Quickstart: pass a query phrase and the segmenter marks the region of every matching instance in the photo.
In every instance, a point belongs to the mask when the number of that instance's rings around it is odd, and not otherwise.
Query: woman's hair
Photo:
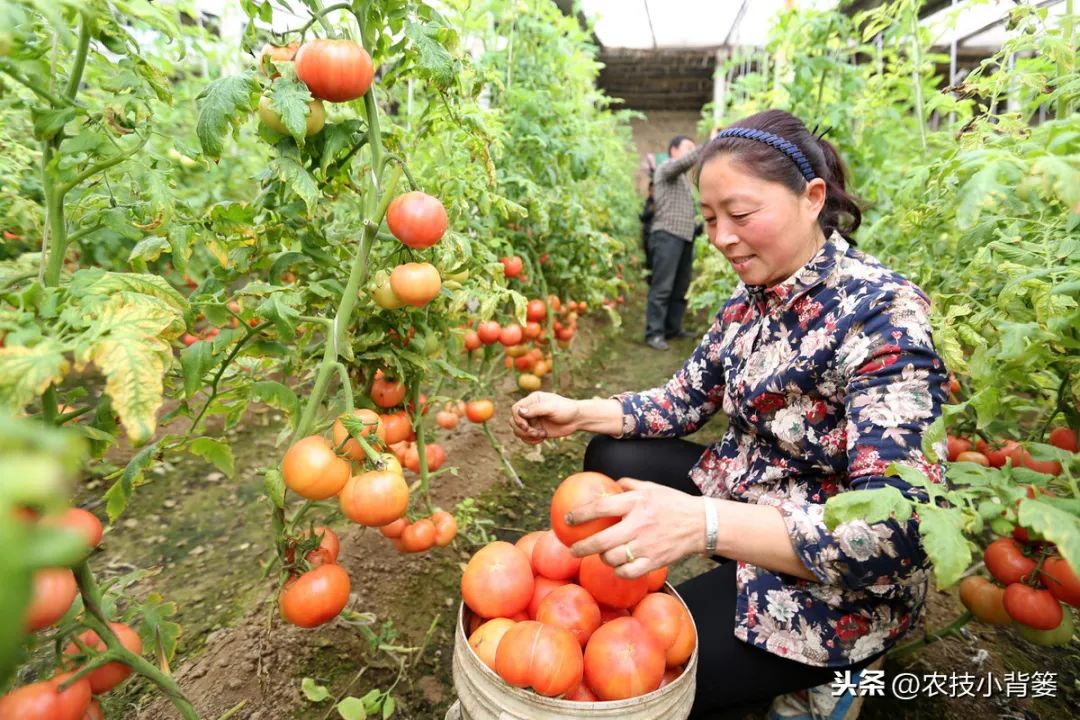
[[[834,229],[853,243],[852,236],[861,223],[862,214],[857,200],[846,191],[846,172],[840,157],[831,143],[811,133],[800,119],[785,111],[773,109],[757,113],[731,124],[728,128],[747,128],[767,132],[795,145],[809,162],[814,174],[826,182],[826,200],[817,221],[827,237]],[[758,140],[741,137],[725,136],[713,139],[702,153],[697,170],[698,179],[703,166],[718,155],[730,155],[733,161],[750,173],[767,181],[780,183],[794,193],[802,193],[808,182],[794,160],[782,151]]]

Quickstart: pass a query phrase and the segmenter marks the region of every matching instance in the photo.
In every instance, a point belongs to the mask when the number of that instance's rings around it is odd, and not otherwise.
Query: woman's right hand
[[[546,439],[567,436],[577,430],[576,424],[580,414],[578,401],[563,397],[555,393],[543,392],[534,392],[512,406],[510,424],[516,436],[527,443],[537,444]]]

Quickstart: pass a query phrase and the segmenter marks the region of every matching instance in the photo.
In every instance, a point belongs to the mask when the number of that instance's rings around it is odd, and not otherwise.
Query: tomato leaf
[[[133,247],[128,257],[128,263],[140,258],[145,261],[154,261],[158,259],[163,252],[171,252],[171,246],[169,242],[165,237],[157,236],[151,236],[140,241]]]
[[[158,654],[171,661],[175,656],[177,646],[182,630],[180,625],[170,620],[177,614],[177,603],[167,601],[158,593],[151,593],[141,605],[139,611],[141,621],[139,630],[146,646],[159,648]]]
[[[68,107],[57,109],[44,110],[34,109],[32,113],[35,137],[42,140],[51,140],[62,130],[67,123],[75,119],[76,115],[76,108]]]
[[[304,202],[310,215],[315,207],[322,201],[322,194],[315,179],[300,162],[293,158],[283,155],[279,155],[271,161],[271,171],[279,179]]]
[[[312,702],[321,702],[331,697],[329,690],[325,686],[317,684],[311,677],[303,677],[301,684],[301,689],[307,699]]]
[[[222,472],[231,477],[234,473],[234,460],[231,448],[223,442],[205,437],[195,439],[189,446],[189,451],[193,454],[209,461]]]
[[[942,508],[927,504],[920,504],[919,509],[920,520],[919,528],[923,541],[923,546],[934,567],[935,576],[939,587],[947,587],[960,579],[966,569],[970,566],[972,558],[970,545],[960,530],[963,525],[959,510],[955,508]]]
[[[336,709],[341,718],[345,720],[366,720],[368,714],[364,707],[364,703],[359,699],[351,696],[346,698],[336,705]]]
[[[279,115],[282,123],[299,145],[303,145],[306,134],[308,116],[310,112],[308,104],[313,99],[306,85],[301,82],[284,78],[277,79],[272,85],[269,96],[270,100],[270,108]]]
[[[264,489],[268,498],[274,503],[275,507],[280,509],[284,509],[285,503],[285,486],[282,474],[279,468],[275,467],[267,470],[264,477]]]
[[[198,390],[203,387],[203,378],[216,364],[211,343],[203,342],[197,342],[180,351],[180,359],[185,398],[192,398]]]
[[[219,159],[224,149],[223,137],[231,130],[235,130],[249,119],[256,106],[260,87],[256,76],[249,71],[241,75],[221,77],[211,82],[197,98],[200,102],[196,130],[203,152],[215,161]]]
[[[295,393],[289,388],[281,383],[274,381],[260,381],[249,385],[249,396],[256,399],[268,405],[282,410],[291,418],[297,415],[299,411],[299,401]]]
[[[396,708],[396,703],[393,696],[387,696],[382,709],[382,718],[385,720],[393,714]]]
[[[105,493],[106,510],[111,524],[124,512],[135,486],[143,484],[144,472],[151,463],[161,441],[160,440],[141,449],[136,455],[132,457],[121,476]]]
[[[50,385],[62,382],[70,366],[63,352],[65,348],[58,341],[46,339],[31,347],[20,345],[10,345],[0,348],[0,407],[14,413],[21,412],[38,396],[45,392]]]
[[[1048,503],[1024,497],[1019,504],[1018,520],[1021,525],[1040,534],[1048,541],[1056,544],[1061,555],[1072,568],[1080,567],[1080,526],[1075,515]]]
[[[895,517],[902,522],[911,517],[911,508],[909,500],[895,487],[887,487],[838,493],[827,501],[825,506],[824,519],[827,528],[832,530],[842,523],[858,519],[870,523],[880,522]]]
[[[433,81],[438,87],[445,88],[450,86],[456,77],[455,66],[453,59],[437,38],[441,28],[431,23],[421,24],[411,23],[406,26],[405,34],[412,42],[418,51],[417,62],[420,75]]]

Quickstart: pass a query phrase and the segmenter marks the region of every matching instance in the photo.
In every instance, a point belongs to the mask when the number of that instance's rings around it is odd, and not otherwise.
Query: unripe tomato
[[[52,625],[62,618],[70,608],[78,592],[78,587],[73,572],[67,568],[47,568],[34,571],[33,575],[31,600],[26,612],[26,628],[30,631],[35,631]]]
[[[621,493],[623,489],[608,476],[593,472],[583,472],[571,475],[564,479],[553,495],[550,516],[551,527],[562,543],[569,547],[575,543],[613,525],[618,521],[618,517],[603,517],[572,526],[567,524],[566,515],[572,510],[605,496]]]
[[[270,99],[266,94],[260,97],[258,112],[259,116],[262,123],[279,134],[286,135],[291,135],[280,115],[272,108]],[[321,100],[315,99],[308,103],[309,112],[306,119],[305,136],[315,135],[324,128],[326,116],[325,109]]]
[[[1037,589],[1018,582],[1006,586],[1003,596],[1003,602],[1006,612],[1017,622],[1038,630],[1053,630],[1061,624],[1064,615],[1061,603],[1047,590]]]
[[[363,96],[369,89],[375,74],[371,58],[361,45],[351,40],[339,39],[318,39],[305,43],[295,55],[295,67],[298,79],[306,84],[314,97],[332,102],[346,102]]]
[[[518,387],[524,391],[531,392],[539,390],[542,386],[541,378],[534,374],[530,373],[523,373],[518,376]]]
[[[959,585],[959,593],[962,604],[978,619],[987,624],[1000,625],[1007,625],[1013,621],[1005,610],[1003,603],[1004,588],[998,587],[982,576],[971,575],[962,579]]]
[[[438,199],[420,191],[413,191],[396,197],[388,207],[386,215],[387,224],[392,234],[405,245],[414,249],[423,249],[435,245],[442,237],[448,225],[448,217],[444,206]]]
[[[455,428],[459,424],[460,418],[456,413],[444,410],[436,413],[436,422],[439,427],[449,430]]]
[[[405,303],[417,307],[422,307],[438,296],[441,289],[441,279],[436,268],[429,263],[416,263],[410,262],[395,267],[390,276],[390,283],[395,295]]]
[[[110,662],[96,669],[87,675],[92,692],[96,695],[110,691],[126,679],[132,672],[130,667],[120,662]],[[137,632],[124,623],[109,623],[110,628],[120,641],[124,648],[136,655],[142,655],[142,641]],[[93,630],[88,630],[79,635],[79,640],[90,649],[99,652],[104,652],[108,647]],[[63,652],[69,655],[79,654],[80,650],[76,642],[70,642]]]
[[[984,561],[992,576],[999,582],[1006,586],[1024,581],[1036,567],[1036,562],[1032,559],[1024,556],[1020,545],[1014,540],[1010,538],[1000,538],[989,544],[984,552]]]
[[[500,339],[501,331],[501,327],[497,321],[489,320],[480,323],[477,328],[477,335],[479,339],[483,344],[488,345],[495,343]]]
[[[508,618],[495,618],[482,623],[469,637],[469,644],[482,662],[494,671],[497,649],[506,632],[515,625],[515,621]]]
[[[379,270],[373,277],[371,295],[377,305],[385,309],[392,310],[401,308],[405,304],[394,292],[390,284],[390,274],[384,270]]]
[[[340,446],[342,442],[349,438],[344,444],[343,451],[349,458],[358,461],[366,460],[366,454],[358,442],[350,437],[348,431],[338,418],[333,425],[333,439],[334,447]],[[381,424],[380,416],[372,410],[366,409],[355,409],[352,414],[361,420],[365,427],[359,434],[363,437],[370,437],[373,433],[385,443],[385,432]]]
[[[955,459],[956,462],[968,462],[977,464],[988,468],[990,464],[988,459],[983,453],[972,451],[965,451],[959,453]]]
[[[494,414],[495,410],[494,403],[490,400],[485,399],[467,402],[465,413],[470,422],[479,424],[488,421]]]
[[[339,495],[339,504],[344,515],[354,522],[371,527],[382,527],[401,517],[408,507],[409,494],[408,485],[400,474],[383,470],[373,470],[349,479]]]
[[[312,628],[332,620],[342,611],[348,602],[351,585],[348,574],[339,565],[327,563],[287,582],[279,598],[281,611],[286,621],[303,628]]]
[[[299,47],[298,43],[292,43],[285,46],[275,46],[268,43],[262,47],[257,60],[257,69],[261,74],[265,74],[270,70],[272,79],[280,76],[280,73],[274,72],[268,61],[279,62],[292,61],[294,58]]]
[[[1061,623],[1056,628],[1049,630],[1038,630],[1023,624],[1018,624],[1016,628],[1020,635],[1026,640],[1034,644],[1046,646],[1063,646],[1071,643],[1074,630],[1074,623],[1071,612],[1063,612]]]
[[[338,457],[323,436],[313,435],[299,440],[288,449],[282,463],[282,471],[285,484],[288,488],[302,497],[312,500],[322,500],[339,493],[347,481],[351,472],[348,462]]]
[[[399,381],[387,379],[381,370],[376,372],[371,389],[371,398],[375,405],[382,408],[392,408],[402,404],[406,394],[406,389],[403,383]],[[387,431],[386,442],[391,444],[389,431]],[[385,415],[382,419],[385,423]]]

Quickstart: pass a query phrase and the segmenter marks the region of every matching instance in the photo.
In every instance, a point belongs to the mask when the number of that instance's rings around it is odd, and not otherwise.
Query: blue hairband
[[[785,154],[794,162],[807,182],[813,180],[816,176],[807,158],[796,145],[778,136],[768,132],[751,128],[735,127],[726,129],[717,134],[716,139],[727,137],[733,137],[753,140],[764,143]]]

